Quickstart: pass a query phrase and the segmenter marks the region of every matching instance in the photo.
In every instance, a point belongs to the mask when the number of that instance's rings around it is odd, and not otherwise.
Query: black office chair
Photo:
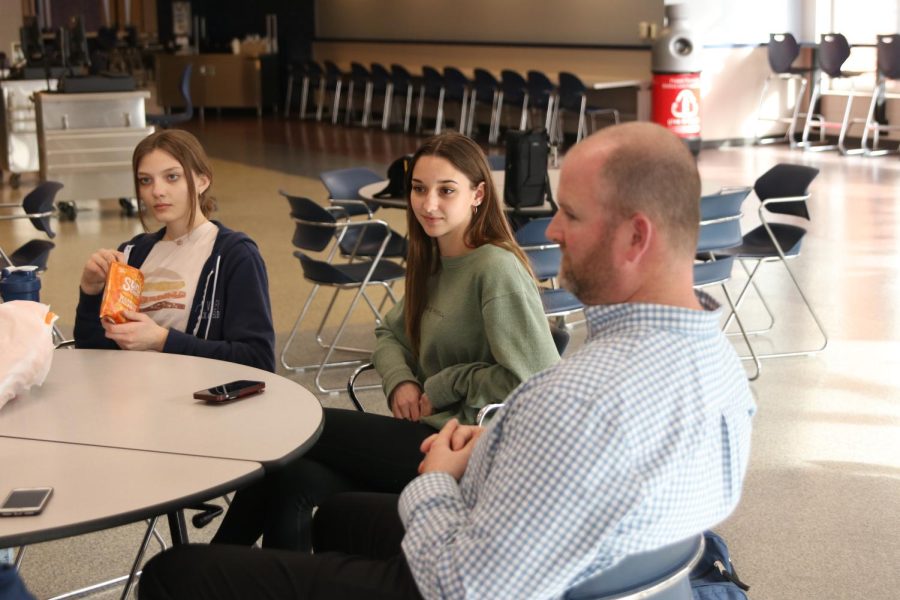
[[[324,67],[324,71],[319,79],[318,92],[318,100],[316,116],[316,121],[322,121],[327,93],[332,92],[332,97],[331,118],[332,124],[337,124],[340,110],[340,98],[345,75],[337,65],[331,61],[323,61]]]
[[[471,138],[475,124],[476,111],[479,104],[487,104],[490,99],[489,138],[495,127],[494,119],[496,118],[496,106],[499,93],[500,82],[487,70],[480,68],[474,69],[474,77],[471,85],[468,121],[466,129],[466,135]]]
[[[354,99],[355,91],[359,88],[363,89],[364,98],[362,111],[360,113],[360,124],[367,127],[367,116],[371,101],[372,81],[370,72],[365,66],[357,62],[351,62],[351,69],[348,78],[347,96],[345,110],[345,124],[350,125],[354,123]]]
[[[769,319],[768,325],[762,329],[748,330],[747,334],[758,334],[772,330],[775,323],[774,313],[766,302],[756,281],[756,276],[763,263],[777,263],[783,266],[791,282],[816,326],[823,340],[820,346],[809,349],[755,354],[761,359],[813,354],[824,350],[828,342],[827,333],[789,264],[789,260],[799,256],[806,229],[796,224],[772,220],[772,215],[785,215],[797,219],[810,220],[807,204],[809,197],[808,187],[818,173],[818,169],[801,165],[778,164],[758,178],[753,188],[760,201],[758,212],[761,225],[744,235],[741,245],[718,253],[716,257],[733,256],[739,260],[747,276],[747,280],[738,295],[734,305],[739,311],[748,291],[752,287],[760,299]]]
[[[505,106],[512,106],[521,109],[518,130],[525,130],[527,126],[529,99],[528,85],[524,77],[515,71],[507,69],[501,72],[501,77],[496,110],[496,116],[494,120],[494,128],[489,138],[489,143],[494,144],[498,143],[503,119],[503,110]]]
[[[557,96],[557,87],[549,78],[545,73],[535,70],[529,70],[526,77],[529,99],[529,114],[543,111],[545,115],[544,122],[544,128],[551,133],[551,143],[558,142],[557,138],[552,137],[554,132],[552,126],[556,108]]]
[[[433,132],[436,135],[441,132],[443,125],[443,100],[445,91],[444,84],[444,77],[438,70],[430,66],[422,66],[422,80],[420,85],[418,105],[416,125],[416,132],[421,133],[424,123],[425,101],[429,100],[433,102],[435,106],[435,126]]]
[[[900,148],[888,149],[879,148],[879,136],[883,133],[900,130],[900,125],[888,123],[885,115],[886,111],[886,104],[889,99],[886,92],[887,81],[900,81],[900,33],[891,35],[879,35],[877,45],[877,66],[878,80],[870,104],[861,139],[861,149],[865,156],[881,156],[900,152]],[[872,146],[867,145],[870,131],[872,135]]]
[[[845,139],[851,123],[850,117],[854,99],[857,94],[855,88],[855,79],[865,73],[858,71],[848,71],[843,69],[844,64],[850,56],[851,48],[845,36],[839,33],[822,34],[819,46],[818,62],[820,69],[820,73],[814,86],[810,100],[810,107],[805,124],[801,141],[798,145],[807,151],[821,151],[838,149],[843,155],[861,153],[861,149],[848,149],[845,145]],[[840,122],[827,121],[823,114],[812,114],[822,95],[823,80],[826,76],[832,80],[846,79],[849,83],[850,87],[845,104],[844,114]],[[825,142],[822,138],[827,131],[838,129],[838,139],[836,144]],[[813,142],[808,139],[813,128],[817,129],[820,135],[820,142]]]
[[[392,79],[390,71],[379,63],[372,63],[370,69],[371,85],[366,100],[363,118],[363,125],[367,126],[369,122],[373,117],[372,112],[372,106],[375,96],[380,95],[384,98],[381,113],[381,127],[385,132],[389,127],[392,100],[388,93],[388,89],[392,84]]]
[[[181,93],[184,103],[184,110],[180,112],[167,114],[150,114],[146,115],[146,122],[157,127],[164,128],[169,128],[178,124],[187,122],[193,118],[193,107],[190,90],[190,83],[192,71],[192,64],[187,64],[182,73],[180,88]]]
[[[330,201],[334,204],[340,206],[351,216],[366,216],[370,218],[379,207],[378,203],[368,202],[359,195],[359,190],[366,185],[384,180],[384,178],[370,169],[363,167],[351,167],[320,172],[320,179],[328,192]]]
[[[445,67],[443,72],[444,82],[444,92],[441,104],[441,115],[443,118],[444,112],[443,107],[448,102],[454,102],[458,104],[460,108],[457,124],[457,129],[461,134],[466,134],[468,127],[468,112],[469,90],[471,82],[460,70],[454,67]]]
[[[617,125],[620,121],[619,111],[614,108],[609,108],[588,104],[587,88],[578,76],[568,72],[560,72],[559,79],[558,103],[554,125],[556,138],[561,144],[564,140],[565,131],[563,117],[565,113],[578,114],[578,123],[576,133],[576,144],[588,135],[587,120],[590,119],[590,131],[592,132],[596,130],[595,118],[599,116],[610,116],[613,123]]]
[[[282,191],[281,194],[290,200],[292,218],[296,224],[292,244],[299,249],[293,255],[299,259],[304,279],[313,285],[281,353],[281,364],[287,370],[297,372],[315,371],[315,386],[322,393],[342,391],[344,387],[328,388],[321,381],[325,370],[359,365],[363,361],[358,359],[331,361],[336,352],[369,355],[372,350],[338,345],[354,310],[362,299],[379,322],[382,314],[368,294],[370,287],[381,288],[388,299],[397,303],[390,284],[405,277],[405,270],[399,264],[383,259],[391,239],[389,226],[381,220],[350,221],[340,207],[325,208],[306,198],[296,197]],[[321,288],[330,288],[335,291],[314,334],[315,342],[326,351],[319,361],[302,365],[292,364],[287,361],[290,349],[315,298]],[[354,228],[381,233],[381,245],[373,256],[364,258],[351,254],[344,263],[337,260],[337,254],[346,233]],[[337,295],[342,291],[353,291],[353,298],[331,339],[327,342],[323,337],[323,332],[331,314]],[[324,259],[313,258],[312,252],[326,254]]]
[[[395,94],[401,93],[405,95],[405,109],[403,119],[403,132],[409,132],[414,87],[412,77],[407,69],[400,65],[396,64],[391,64],[391,81],[387,92],[390,99],[389,110],[392,112],[393,99]],[[390,125],[390,119],[388,118],[388,128]]]
[[[800,53],[800,46],[793,35],[789,33],[772,33],[767,46],[768,61],[772,72],[767,76],[762,89],[757,110],[757,132],[755,138],[756,144],[763,144],[787,142],[794,148],[797,144],[795,137],[800,108],[812,69],[807,67],[794,67],[793,64]],[[784,82],[785,88],[792,83],[799,86],[794,96],[794,101],[788,117],[780,113],[773,116],[762,114],[769,86],[775,79]],[[760,122],[778,123],[787,126],[783,135],[759,135],[758,128]]]
[[[53,204],[56,194],[64,185],[54,181],[46,181],[39,184],[23,199],[21,207],[22,212],[0,215],[0,220],[29,219],[34,227],[45,234],[51,239],[57,235],[52,228],[50,219],[54,212]],[[50,251],[55,247],[55,243],[45,240],[30,240],[8,255],[0,246],[0,267],[32,265],[37,266],[40,271],[46,270]]]

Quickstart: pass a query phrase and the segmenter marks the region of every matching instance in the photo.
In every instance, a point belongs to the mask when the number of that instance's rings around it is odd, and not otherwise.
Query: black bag
[[[529,131],[507,131],[506,136],[506,160],[505,167],[504,200],[507,205],[517,208],[541,206],[550,194],[548,171],[549,138],[545,129],[536,129]]]
[[[689,575],[694,600],[748,600],[746,592],[750,588],[740,580],[731,561],[727,545],[722,537],[711,531],[705,531],[704,536],[705,545],[703,554],[698,562]]]
[[[404,155],[393,162],[388,168],[387,175],[389,181],[387,186],[379,192],[373,195],[374,198],[406,198],[406,181],[411,160],[411,155]]]

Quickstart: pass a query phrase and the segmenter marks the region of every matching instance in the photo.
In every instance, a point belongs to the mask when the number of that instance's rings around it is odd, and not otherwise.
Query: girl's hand
[[[116,250],[106,249],[100,249],[90,256],[83,270],[80,285],[81,289],[85,294],[92,295],[98,295],[103,291],[111,262],[125,262],[124,254]]]
[[[147,315],[139,312],[125,311],[123,313],[128,322],[121,324],[110,323],[106,321],[101,321],[106,337],[116,342],[123,350],[146,350],[163,351],[169,330],[158,325]]]
[[[420,398],[422,395],[421,387],[416,383],[411,381],[405,381],[395,387],[391,394],[390,401],[391,409],[394,417],[414,421],[418,421],[421,415],[420,408]]]

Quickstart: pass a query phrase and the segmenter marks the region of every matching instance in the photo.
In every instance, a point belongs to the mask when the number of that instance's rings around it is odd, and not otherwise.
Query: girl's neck
[[[162,239],[165,241],[172,241],[180,238],[192,232],[209,221],[200,211],[196,212],[193,224],[189,227],[187,222],[175,224],[176,223],[171,223],[166,226],[166,231]]]

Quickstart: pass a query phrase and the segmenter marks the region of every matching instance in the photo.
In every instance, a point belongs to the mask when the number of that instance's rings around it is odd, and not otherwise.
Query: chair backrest
[[[305,70],[307,76],[313,81],[316,81],[321,78],[324,72],[322,67],[319,64],[319,63],[313,60],[307,60]]]
[[[54,238],[56,234],[51,228],[50,219],[50,214],[53,210],[53,202],[58,191],[64,187],[62,183],[51,181],[45,181],[40,183],[30,192],[26,196],[23,200],[22,205],[25,212],[29,215],[41,215],[29,219],[35,228],[47,234],[49,238]]]
[[[335,233],[334,227],[336,220],[331,213],[310,199],[291,195],[282,190],[278,190],[280,194],[287,198],[291,208],[290,214],[293,219],[305,221],[311,223],[322,223],[318,226],[305,223],[295,222],[295,230],[292,242],[295,247],[306,250],[319,252],[327,248]]]
[[[555,91],[556,87],[545,73],[530,69],[527,73],[527,87],[530,97],[532,103],[542,107],[546,105],[549,98]]]
[[[790,33],[774,33],[770,35],[767,50],[768,62],[773,72],[778,73],[786,73],[790,71],[792,63],[799,55],[800,51],[800,47],[794,36]]]
[[[550,216],[532,219],[517,229],[514,234],[516,241],[523,249],[528,257],[537,280],[546,280],[558,276],[561,259],[561,253],[558,244],[549,240],[546,236],[546,230],[551,220]]]
[[[340,200],[357,200],[362,199],[358,192],[360,188],[366,185],[384,180],[384,178],[370,169],[362,167],[349,168],[326,171],[320,173],[320,179],[327,189],[331,199]]]
[[[527,82],[523,76],[517,72],[509,69],[501,70],[501,80],[500,85],[505,97],[504,101],[513,103],[521,101],[527,90]]]
[[[567,600],[599,600],[615,598],[639,598],[647,600],[691,600],[693,596],[689,581],[689,572],[699,559],[703,550],[703,538],[699,535],[688,539],[656,550],[628,556],[611,568],[567,591],[563,598]]]
[[[363,65],[357,62],[351,62],[351,68],[350,77],[353,82],[357,84],[365,84],[370,78],[369,70]]]
[[[427,65],[422,67],[422,74],[425,91],[425,94],[430,97],[437,97],[439,94],[441,89],[444,85],[444,76],[436,69]]]
[[[808,187],[818,174],[818,169],[802,165],[782,164],[776,165],[757,179],[753,188],[758,198],[763,201],[775,198],[803,198],[795,201],[767,205],[769,212],[791,215],[809,219],[809,215],[805,199],[808,194]]]
[[[467,88],[470,83],[469,79],[458,69],[454,67],[445,67],[443,73],[445,92],[445,98],[448,99],[458,100],[462,98],[465,93]]]
[[[391,78],[396,88],[397,87],[407,87],[411,84],[412,76],[406,68],[397,64],[391,64]]]
[[[879,35],[877,43],[877,65],[878,71],[884,78],[895,80],[900,79],[900,34],[893,34],[891,35]]]
[[[826,33],[821,36],[819,48],[819,63],[820,67],[825,73],[831,77],[841,77],[841,67],[850,55],[850,46],[845,36],[839,33]]]
[[[741,207],[752,188],[746,187],[733,190],[725,190],[701,197],[700,204],[700,210],[701,218],[698,237],[697,253],[707,253],[734,247],[742,244],[742,236],[740,222],[742,214]]]
[[[496,77],[490,72],[482,68],[476,68],[474,71],[473,85],[476,92],[476,96],[483,99],[492,97],[494,92],[498,90],[500,84]]]
[[[372,82],[377,89],[383,89],[391,79],[391,74],[384,66],[379,63],[372,63],[370,69],[370,74]]]
[[[332,61],[327,60],[323,61],[324,69],[324,74],[327,86],[334,86],[337,82],[342,80],[344,75],[343,71]]]
[[[586,87],[579,77],[569,72],[559,72],[559,101],[561,107],[572,110],[580,110],[581,103],[582,99],[586,92]]]

